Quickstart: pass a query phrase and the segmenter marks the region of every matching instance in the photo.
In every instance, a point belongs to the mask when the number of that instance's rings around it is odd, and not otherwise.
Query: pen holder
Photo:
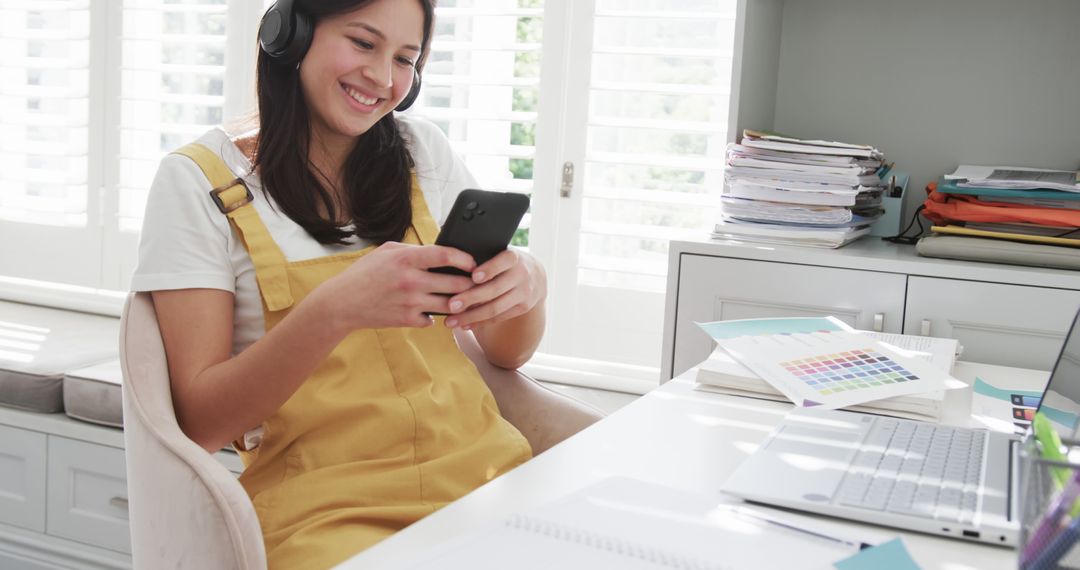
[[[909,177],[906,173],[894,172],[887,177],[882,199],[883,215],[871,225],[870,235],[886,237],[898,235],[902,229],[903,220],[902,215],[903,204]]]
[[[1018,567],[1023,570],[1080,569],[1080,501],[1080,465],[1069,461],[1056,461],[1044,458],[1035,437],[1029,435],[1020,443],[1019,480],[1019,519],[1021,527]],[[1065,457],[1076,457],[1075,453],[1080,453],[1080,440],[1063,440]]]

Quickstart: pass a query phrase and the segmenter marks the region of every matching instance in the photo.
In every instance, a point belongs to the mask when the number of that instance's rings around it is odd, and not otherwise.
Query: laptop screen
[[[1075,319],[1065,339],[1062,349],[1052,372],[1038,410],[1049,419],[1062,438],[1077,439],[1080,435],[1078,431],[1080,427],[1080,334],[1077,330],[1079,314]]]

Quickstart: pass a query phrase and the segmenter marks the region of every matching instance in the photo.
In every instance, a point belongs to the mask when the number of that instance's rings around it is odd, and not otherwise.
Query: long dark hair
[[[339,213],[332,196],[309,160],[310,134],[310,119],[296,66],[277,63],[260,49],[257,61],[257,87],[259,131],[256,141],[253,165],[261,177],[264,189],[285,214],[322,244],[344,244],[351,234],[337,226]],[[412,222],[411,199],[411,172],[414,162],[392,113],[388,113],[360,137],[344,164],[343,188],[357,236],[378,243],[401,240]],[[310,17],[313,24],[325,17],[342,13],[364,6],[373,0],[295,0],[293,9]],[[416,63],[417,73],[421,70],[428,53],[434,22],[434,0],[418,0],[424,13],[423,49]],[[319,216],[319,204],[324,207],[329,219]]]

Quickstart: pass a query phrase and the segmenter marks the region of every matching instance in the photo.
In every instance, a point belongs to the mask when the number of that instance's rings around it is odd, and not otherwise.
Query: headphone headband
[[[413,80],[409,91],[403,100],[395,107],[395,111],[401,112],[406,110],[411,107],[414,102],[418,99],[421,88],[421,77],[418,70],[414,67]]]

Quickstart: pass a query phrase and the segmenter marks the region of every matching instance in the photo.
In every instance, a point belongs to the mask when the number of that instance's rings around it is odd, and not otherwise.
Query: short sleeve
[[[222,289],[235,293],[235,275],[229,255],[232,237],[227,218],[216,209],[208,196],[210,184],[201,170],[191,159],[181,155],[170,154],[163,159],[150,189],[139,244],[138,261],[131,283],[131,291],[145,291],[202,288]]]

